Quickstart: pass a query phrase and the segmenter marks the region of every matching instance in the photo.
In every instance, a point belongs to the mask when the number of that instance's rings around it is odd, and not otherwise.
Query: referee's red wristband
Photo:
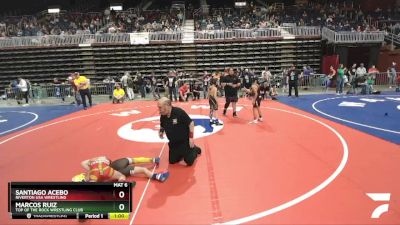
[[[193,138],[194,134],[193,132],[189,132],[189,138]]]

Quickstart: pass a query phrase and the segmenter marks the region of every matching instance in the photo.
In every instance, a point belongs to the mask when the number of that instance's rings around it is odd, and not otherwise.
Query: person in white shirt
[[[263,70],[261,74],[264,81],[268,81],[266,80],[270,81],[269,80],[272,76],[271,72],[268,70],[268,66],[267,68],[266,66],[264,72]]]
[[[362,76],[366,75],[367,71],[366,68],[365,68],[363,63],[360,63],[360,65],[357,69],[356,72],[356,77],[364,77]]]
[[[125,73],[124,71],[124,75],[121,77],[120,82],[121,80],[121,87],[124,89],[125,93],[128,93],[128,80],[130,73],[126,71]]]
[[[28,84],[26,80],[20,77],[19,79],[18,77],[18,82],[19,82],[17,86],[18,86],[20,93],[20,98],[17,99],[18,104],[21,104],[20,99],[25,98],[26,104],[23,104],[25,105],[23,106],[28,105]]]

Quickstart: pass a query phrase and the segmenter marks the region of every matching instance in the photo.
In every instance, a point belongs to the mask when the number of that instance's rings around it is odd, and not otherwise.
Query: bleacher
[[[53,82],[53,78],[57,78],[65,80],[70,72],[74,71],[83,72],[84,64],[85,59],[81,57],[81,49],[74,47],[61,47],[53,48],[49,47],[43,48],[30,48],[2,49],[0,52],[0,88],[4,89],[5,87],[9,85],[11,81],[21,77],[28,79],[33,85],[34,83],[41,84]]]
[[[227,67],[254,69],[259,75],[265,66],[269,67],[272,73],[281,73],[283,68],[289,67],[291,63],[296,63],[299,68],[306,64],[311,66],[315,71],[319,71],[321,56],[321,39],[316,39],[272,40],[238,42],[221,42],[186,44],[112,45],[85,47],[20,48],[1,50],[0,55],[0,89],[10,84],[11,80],[20,77],[27,78],[33,83],[51,83],[54,78],[64,81],[70,73],[76,71],[86,75],[94,82],[103,80],[108,76],[120,78],[125,71],[139,72],[146,76],[153,72],[159,76],[165,76],[169,70],[183,71],[200,77],[204,70],[211,72],[222,71]]]

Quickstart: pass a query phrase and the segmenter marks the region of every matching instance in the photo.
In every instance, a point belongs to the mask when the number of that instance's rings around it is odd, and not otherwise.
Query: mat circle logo
[[[158,134],[160,127],[159,116],[141,119],[131,122],[122,126],[118,131],[118,135],[122,138],[127,140],[139,142],[156,143],[169,142],[166,136],[162,139],[160,139]],[[189,115],[194,122],[195,126],[194,138],[196,139],[212,135],[223,129],[224,125],[217,126],[213,125],[210,125],[209,117],[202,115]]]

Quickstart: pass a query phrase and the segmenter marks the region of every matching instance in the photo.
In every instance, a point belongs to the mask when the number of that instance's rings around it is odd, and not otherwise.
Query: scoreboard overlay
[[[80,182],[8,182],[8,211],[11,215],[11,219],[128,219],[131,211],[132,213],[132,189],[136,183],[126,182],[114,182],[102,183]]]

